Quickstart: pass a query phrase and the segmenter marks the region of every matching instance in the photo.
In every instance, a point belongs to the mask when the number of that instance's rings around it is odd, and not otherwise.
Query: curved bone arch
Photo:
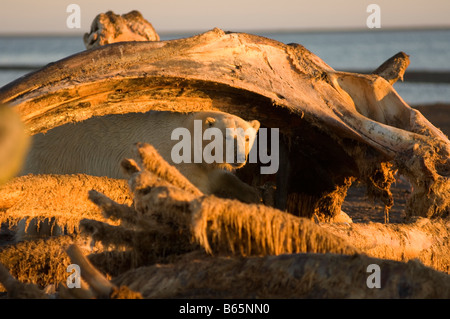
[[[258,119],[263,127],[280,128],[280,169],[276,175],[275,207],[285,210],[297,215],[317,218],[326,221],[338,214],[347,191],[353,181],[359,180],[365,183],[370,194],[383,200],[387,211],[392,205],[392,195],[389,190],[396,170],[407,177],[415,188],[407,204],[407,216],[446,217],[450,210],[450,143],[447,137],[416,110],[412,109],[397,93],[391,85],[402,76],[408,64],[408,57],[404,54],[395,56],[372,74],[360,74],[336,71],[301,45],[295,44],[288,45],[263,37],[242,33],[234,33],[216,29],[193,37],[168,41],[120,42],[85,51],[48,65],[0,89],[0,102],[9,104],[18,112],[32,134],[46,131],[60,125],[101,115],[154,110],[185,112],[204,110],[218,110],[234,114],[245,119]],[[254,184],[264,183],[258,168],[245,176],[252,176]]]

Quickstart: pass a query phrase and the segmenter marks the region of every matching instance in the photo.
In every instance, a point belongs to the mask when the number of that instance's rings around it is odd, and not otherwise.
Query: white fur
[[[194,120],[202,120],[204,125],[203,130],[208,127],[217,127],[222,131],[225,139],[225,128],[252,128],[249,144],[252,145],[259,127],[259,121],[248,122],[236,116],[221,112],[200,112],[188,113],[158,112],[152,111],[145,113],[132,113],[91,118],[82,122],[68,124],[55,128],[44,134],[38,134],[33,137],[33,143],[24,168],[21,174],[70,174],[83,173],[96,176],[107,176],[113,178],[125,178],[120,167],[120,163],[123,159],[133,157],[131,152],[133,144],[137,142],[148,143],[154,146],[165,160],[174,165],[171,158],[172,147],[180,141],[171,141],[171,133],[175,128],[184,127],[190,130],[193,139],[193,126]],[[258,201],[256,191],[239,180],[227,170],[232,170],[237,167],[226,163],[222,164],[201,162],[196,164],[179,163],[175,165],[190,181],[206,194],[224,193],[247,202]],[[245,156],[250,152],[248,146]],[[205,146],[210,141],[203,141]]]

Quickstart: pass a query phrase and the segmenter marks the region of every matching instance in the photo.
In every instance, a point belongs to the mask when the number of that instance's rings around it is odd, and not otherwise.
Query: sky
[[[369,4],[377,4],[380,9],[381,29],[386,28],[450,27],[450,0],[286,0],[157,0],[39,0],[1,0],[0,21],[0,34],[81,34],[89,31],[91,23],[97,14],[111,10],[118,14],[126,13],[132,10],[139,10],[147,20],[152,23],[158,33],[204,31],[217,27],[231,31],[273,30],[280,31],[285,30],[362,29],[367,28],[366,21],[370,14],[366,11]],[[68,28],[66,22],[69,15],[66,10],[70,4],[77,4],[80,8],[80,28]]]

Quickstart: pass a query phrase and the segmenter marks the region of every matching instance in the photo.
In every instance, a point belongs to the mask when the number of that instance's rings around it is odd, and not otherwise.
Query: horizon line
[[[269,28],[271,29],[263,28],[258,29],[250,28],[246,28],[236,31],[238,30],[219,28],[227,32],[258,34],[269,34],[276,33],[280,34],[299,33],[330,33],[337,32],[335,33],[368,32],[399,31],[431,31],[450,30],[450,25],[448,26],[414,26],[406,27],[400,26],[376,28],[370,29],[366,27],[344,27],[304,28]],[[4,33],[0,31],[0,37],[29,37],[33,36],[46,37],[82,37],[87,31],[77,32],[72,31],[60,32],[10,32]],[[194,29],[190,30],[168,30],[156,31],[160,37],[164,36],[185,35],[194,35],[204,33],[215,28],[210,28],[205,30]]]

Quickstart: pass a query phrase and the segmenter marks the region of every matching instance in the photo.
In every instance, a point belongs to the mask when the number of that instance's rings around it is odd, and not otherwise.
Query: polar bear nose
[[[236,136],[235,138],[234,136],[234,153],[232,166],[237,167],[235,168],[241,167],[244,165],[247,159],[246,152],[247,143],[243,141]]]
[[[249,141],[248,143],[249,138],[242,133],[244,132],[238,132],[228,131],[226,139],[226,161],[231,167],[235,168],[239,168],[245,165],[247,159],[248,149]]]

